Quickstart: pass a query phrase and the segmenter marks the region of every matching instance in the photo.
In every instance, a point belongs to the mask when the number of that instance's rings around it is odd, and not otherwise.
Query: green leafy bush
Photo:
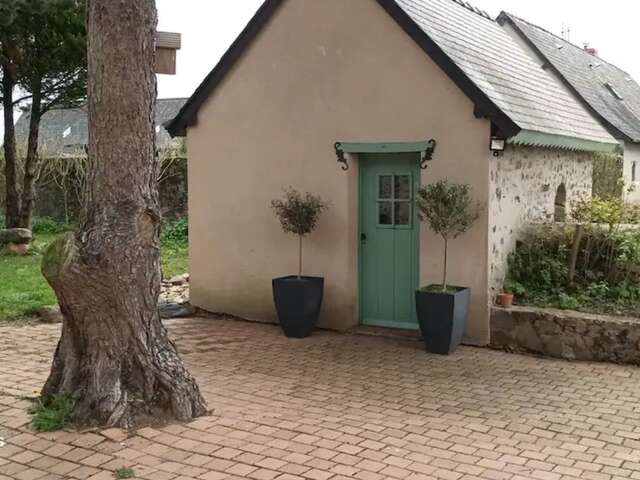
[[[504,286],[505,291],[511,291],[516,297],[518,303],[606,313],[640,315],[640,230],[610,230],[606,227],[594,226],[587,228],[579,245],[574,282],[569,282],[569,268],[571,249],[573,242],[573,227],[541,226],[529,229],[509,260],[509,270]]]
[[[161,239],[163,243],[169,243],[186,244],[188,241],[188,220],[185,216],[174,220],[163,222],[162,228]]]
[[[33,219],[32,230],[34,234],[58,234],[73,230],[74,226],[70,224],[63,222],[57,220],[49,217],[37,217]]]
[[[615,153],[611,154],[599,153],[601,154],[594,154],[593,165],[593,192],[594,196],[609,198],[621,198],[624,190],[623,165],[623,155]]]

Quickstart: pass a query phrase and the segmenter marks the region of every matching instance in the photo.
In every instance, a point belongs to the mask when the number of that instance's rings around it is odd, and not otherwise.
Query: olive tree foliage
[[[321,214],[328,209],[328,204],[319,196],[307,192],[304,195],[298,191],[290,187],[284,191],[284,199],[277,199],[272,201],[271,205],[281,224],[282,228],[285,233],[291,233],[299,236],[299,250],[298,277],[302,277],[302,244],[303,238],[315,230]]]
[[[28,113],[29,129],[26,151],[22,164],[18,164],[15,141],[15,130],[11,127],[5,138],[5,162],[7,223],[13,226],[30,228],[35,202],[37,181],[41,165],[39,151],[39,130],[42,116],[53,108],[75,106],[86,101],[86,51],[85,0],[0,0],[0,69],[3,80],[2,96],[5,113],[5,124],[14,125],[13,112],[7,112],[9,104],[24,104],[24,110]],[[13,99],[16,90],[20,92],[21,98]]]
[[[437,234],[442,237],[444,244],[444,262],[442,286],[443,291],[447,291],[448,245],[449,241],[458,237],[469,230],[478,218],[483,208],[480,203],[475,203],[471,197],[471,186],[464,184],[457,184],[442,180],[420,188],[417,195],[416,202],[419,213],[419,218],[428,225]]]

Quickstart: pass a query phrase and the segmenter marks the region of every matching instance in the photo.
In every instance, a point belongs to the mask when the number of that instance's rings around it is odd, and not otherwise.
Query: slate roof
[[[88,113],[85,106],[78,108],[58,108],[48,111],[43,117],[40,124],[39,145],[40,153],[44,158],[85,156],[84,146],[88,144]],[[158,99],[156,106],[156,125],[160,127],[157,133],[157,149],[164,149],[174,142],[164,126],[169,121],[175,117],[187,99],[183,98],[174,98],[172,99]],[[16,141],[19,149],[26,150],[30,116],[28,112],[21,115],[16,124]]]
[[[554,34],[513,15],[503,12],[499,18],[500,23],[510,22],[523,37],[566,81],[571,87],[596,113],[614,137],[640,144],[640,85],[626,72],[615,66]]]
[[[551,71],[543,70],[541,62],[525,49],[497,22],[461,1],[447,0],[395,0],[403,9],[488,96],[506,114],[523,130],[590,140],[607,142],[612,139],[599,123]]]
[[[554,72],[542,68],[542,63],[537,56],[488,15],[462,0],[376,0],[379,4],[449,76],[474,103],[477,116],[487,116],[501,131],[515,143],[531,144],[579,149],[610,149],[616,142]],[[269,19],[286,0],[265,0],[254,17],[167,128],[172,135],[185,135],[187,127],[196,123],[199,107],[222,80]]]

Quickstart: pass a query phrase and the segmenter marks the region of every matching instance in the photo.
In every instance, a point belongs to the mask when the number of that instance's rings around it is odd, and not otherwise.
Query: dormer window
[[[71,127],[69,125],[63,132],[62,136],[64,137],[62,138],[66,138],[70,135],[71,131]]]
[[[605,85],[612,95],[622,102],[623,98],[621,95],[615,88],[611,83],[607,82]]]

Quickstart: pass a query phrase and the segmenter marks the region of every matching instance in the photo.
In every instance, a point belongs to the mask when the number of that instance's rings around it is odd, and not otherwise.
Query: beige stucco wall
[[[566,189],[566,214],[569,219],[572,207],[577,201],[591,196],[593,171],[593,159],[592,154],[539,148],[517,147],[509,146],[503,157],[491,157],[490,176],[491,180],[490,195],[490,295],[493,299],[502,287],[508,265],[508,257],[513,251],[523,227],[532,223],[554,222],[555,200],[559,185],[564,184]]]
[[[297,271],[296,238],[283,234],[269,204],[288,185],[320,195],[331,202],[331,209],[321,219],[318,230],[305,241],[305,274],[324,276],[326,283],[321,326],[343,330],[358,324],[358,163],[353,157],[349,172],[341,171],[333,150],[334,142],[375,142],[437,139],[438,146],[433,163],[423,174],[423,183],[445,178],[472,184],[477,199],[488,203],[489,165],[487,154],[490,127],[488,121],[474,118],[473,105],[377,3],[369,0],[288,0],[200,111],[198,123],[188,130],[190,212],[191,290],[192,303],[207,310],[228,313],[260,321],[275,321],[270,279]],[[452,243],[450,280],[473,288],[473,301],[467,341],[484,345],[488,340],[488,224],[487,211],[468,234]],[[442,243],[423,227],[421,239],[421,283],[436,283],[441,275]]]
[[[627,201],[631,203],[640,203],[640,145],[628,143],[624,144],[624,165],[623,173],[626,185],[634,188],[626,195]],[[636,182],[632,182],[632,168],[633,162],[636,162],[637,167],[637,177]]]

